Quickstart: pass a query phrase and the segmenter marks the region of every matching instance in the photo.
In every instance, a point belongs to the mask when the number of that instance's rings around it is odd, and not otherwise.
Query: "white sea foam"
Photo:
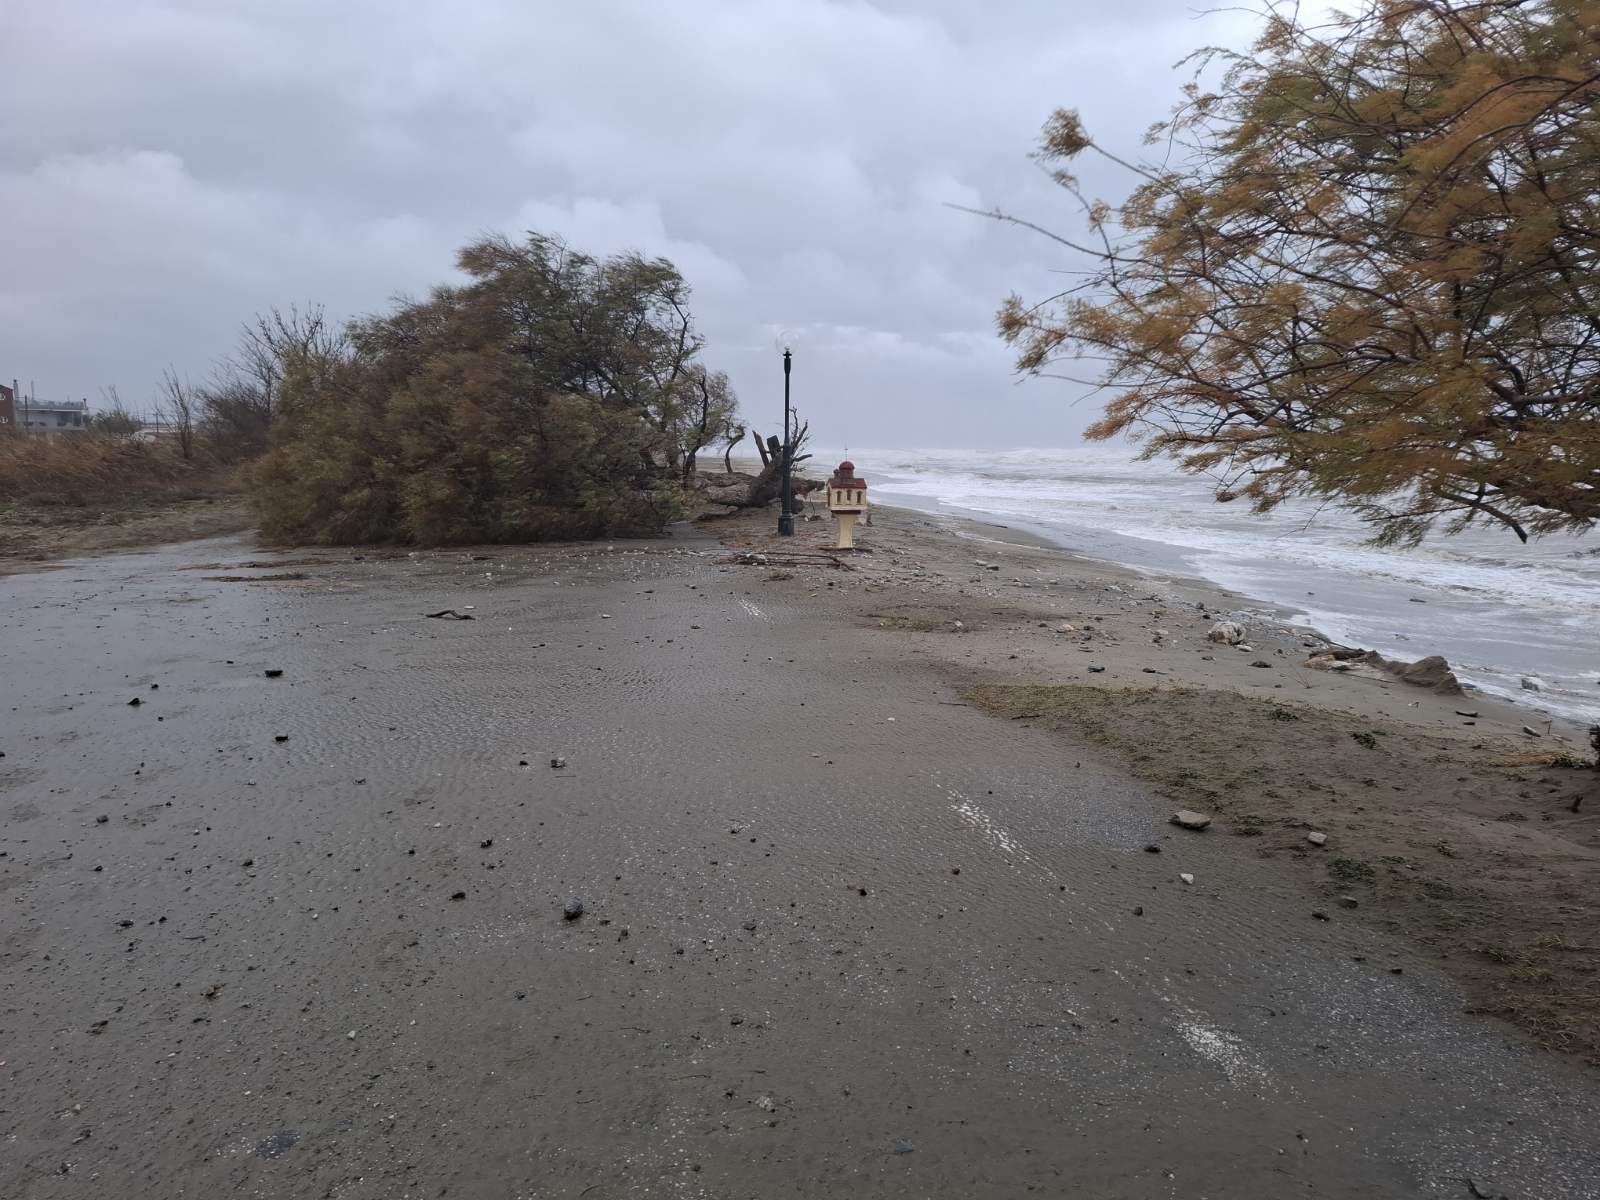
[[[1002,451],[854,450],[852,456],[880,502],[983,516],[1044,534],[1079,552],[1144,569],[1183,572],[1299,614],[1329,636],[1406,658],[1443,653],[1464,679],[1485,689],[1572,719],[1600,720],[1600,535],[1549,537],[1524,546],[1509,532],[1487,527],[1431,538],[1418,549],[1379,549],[1366,543],[1372,531],[1345,508],[1296,502],[1259,516],[1240,503],[1218,504],[1206,479],[1183,474],[1164,463],[1137,463],[1124,445]],[[1521,675],[1539,675],[1548,688],[1537,696],[1520,688]]]

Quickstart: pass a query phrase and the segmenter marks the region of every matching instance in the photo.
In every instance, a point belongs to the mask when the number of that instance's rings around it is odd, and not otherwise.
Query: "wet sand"
[[[984,711],[966,696],[974,684],[1063,682],[1042,648],[1036,601],[989,595],[1004,584],[957,574],[951,533],[881,513],[858,569],[738,565],[703,529],[648,543],[471,551],[266,554],[241,537],[108,557],[5,579],[9,626],[0,661],[0,1047],[0,1196],[800,1196],[1432,1196],[1590,1197],[1600,1166],[1597,1076],[1490,1017],[1467,1015],[1462,987],[1393,934],[1349,919],[1311,920],[1302,879],[1230,838],[1169,827],[1171,804],[1108,747]],[[1327,680],[1338,700],[1448,725],[1449,713],[1373,681]],[[1023,546],[1062,588],[1103,586],[1089,565]],[[1173,667],[1174,650],[1135,649],[1130,634],[1097,677],[1143,675],[1142,654]],[[969,609],[970,642],[924,626],[945,603]],[[1243,688],[1267,672],[1214,655]],[[1090,659],[1062,640],[1049,653]],[[473,621],[426,618],[451,607]]]

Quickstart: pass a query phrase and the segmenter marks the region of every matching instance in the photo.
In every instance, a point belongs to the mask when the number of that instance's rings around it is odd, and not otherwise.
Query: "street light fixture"
[[[786,347],[783,352],[784,392],[784,411],[781,510],[778,523],[778,531],[781,536],[792,536],[794,532],[794,519],[792,495],[792,457],[790,391],[791,351]]]

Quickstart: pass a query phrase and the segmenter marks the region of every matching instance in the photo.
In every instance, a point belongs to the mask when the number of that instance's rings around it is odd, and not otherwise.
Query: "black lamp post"
[[[794,532],[794,519],[792,497],[792,473],[791,417],[789,384],[791,368],[791,351],[786,348],[783,353],[784,387],[784,429],[783,446],[781,508],[778,525],[778,533],[783,536],[792,536]]]

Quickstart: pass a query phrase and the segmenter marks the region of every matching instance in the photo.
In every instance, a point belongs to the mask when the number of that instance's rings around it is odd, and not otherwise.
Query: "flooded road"
[[[889,633],[857,628],[828,596],[770,587],[695,537],[609,547],[376,555],[259,552],[245,539],[220,539],[5,578],[0,689],[0,1197],[73,1197],[1015,1196],[1253,1198],[1506,1195],[1518,1200],[1600,1196],[1600,1077],[1533,1049],[1509,1027],[1466,1014],[1455,986],[1340,913],[1318,922],[1269,864],[1164,824],[1171,807],[1083,750],[972,709]]]

